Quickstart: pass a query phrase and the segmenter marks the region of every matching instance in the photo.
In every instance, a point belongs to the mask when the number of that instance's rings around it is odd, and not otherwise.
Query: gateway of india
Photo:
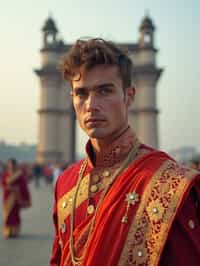
[[[53,19],[50,16],[45,22],[42,28],[43,42],[40,52],[41,56],[41,67],[34,70],[40,81],[40,104],[38,112],[39,124],[37,151],[37,155],[36,160],[41,163],[56,162],[67,162],[71,163],[75,160],[76,128],[76,122],[70,95],[70,88],[68,83],[64,81],[58,67],[60,61],[62,57],[70,48],[72,44],[65,44],[58,36],[58,30]],[[149,16],[145,16],[139,28],[139,38],[137,42],[119,43],[119,46],[128,50],[134,66],[133,74],[133,80],[136,87],[136,98],[129,115],[129,122],[135,131],[141,141],[153,147],[158,148],[158,117],[159,111],[157,107],[157,97],[156,86],[163,70],[157,66],[156,61],[157,50],[154,43],[155,26]]]

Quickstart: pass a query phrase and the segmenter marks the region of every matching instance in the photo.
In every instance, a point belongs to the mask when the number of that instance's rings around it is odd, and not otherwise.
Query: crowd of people
[[[18,166],[24,173],[26,177],[28,182],[32,181],[35,183],[35,187],[38,188],[40,187],[40,182],[42,179],[48,184],[55,184],[57,178],[63,170],[67,168],[68,164],[69,163],[63,162],[64,163],[53,162],[46,164],[41,164],[37,162],[20,162],[19,161]],[[0,162],[0,180],[6,170],[9,159],[7,162],[1,161]]]

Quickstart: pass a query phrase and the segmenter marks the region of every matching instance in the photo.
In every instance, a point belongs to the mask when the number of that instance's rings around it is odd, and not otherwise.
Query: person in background
[[[198,160],[194,159],[191,161],[190,167],[199,171],[200,171],[200,164]]]
[[[40,180],[43,174],[43,173],[42,169],[43,171],[41,164],[37,162],[35,162],[33,166],[32,172],[33,174],[33,176],[35,180],[35,187],[38,188],[40,187]]]
[[[21,170],[15,158],[12,158],[8,160],[6,168],[1,181],[1,185],[3,190],[3,235],[5,239],[12,237],[16,237],[19,235],[20,231],[21,224],[20,213],[21,208],[27,208],[31,206],[31,199],[27,183],[27,179],[25,175],[23,170]]]
[[[49,184],[53,182],[53,175],[52,166],[50,164],[46,164],[46,166],[45,164],[43,168],[43,172],[45,179],[46,183]]]
[[[57,163],[54,163],[52,167],[53,179],[53,186],[54,188],[57,180],[57,179],[62,172],[63,170],[60,163],[56,162]]]
[[[71,85],[71,93],[76,116],[79,124],[89,138],[85,148],[86,154],[84,159],[68,167],[58,178],[55,187],[55,202],[53,212],[53,217],[55,228],[55,233],[50,264],[54,266],[114,266],[118,265],[125,266],[137,265],[144,266],[184,266],[188,265],[199,266],[200,258],[200,221],[199,212],[200,192],[200,173],[179,164],[166,153],[153,149],[140,141],[128,123],[128,111],[135,97],[136,90],[132,83],[133,69],[132,61],[125,52],[111,42],[96,38],[87,40],[78,40],[67,54],[63,62],[62,69],[64,77]]]

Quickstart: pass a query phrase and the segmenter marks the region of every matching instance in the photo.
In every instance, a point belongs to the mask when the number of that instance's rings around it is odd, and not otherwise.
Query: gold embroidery
[[[128,223],[128,212],[131,205],[135,205],[139,200],[139,195],[134,191],[132,192],[128,192],[130,193],[126,194],[126,198],[125,200],[127,203],[126,207],[126,211],[124,215],[121,220],[122,223]]]
[[[7,220],[10,213],[16,203],[17,199],[17,194],[15,192],[11,192],[13,193],[10,193],[8,197],[4,203],[3,206],[3,218],[6,223],[6,219]]]
[[[154,200],[156,201],[151,201],[147,207],[146,209],[147,211],[148,216],[151,221],[151,222],[155,222],[156,223],[162,220],[164,215],[165,209],[162,205],[159,199]]]
[[[58,228],[61,228],[61,225],[70,213],[72,199],[74,194],[75,188],[73,188],[70,192],[66,193],[61,199],[60,198],[57,204],[58,216]],[[90,172],[87,176],[84,177],[82,182],[80,186],[80,192],[81,196],[80,198],[78,194],[77,206],[78,206],[83,202],[88,199],[88,194],[89,180],[91,176],[93,177],[98,175],[100,180],[100,176],[102,176],[105,171],[101,168],[97,169],[99,170],[93,169],[91,174]],[[97,193],[105,188],[110,181],[108,177],[102,179],[99,185],[99,190]],[[121,163],[119,163],[107,169],[106,171],[109,171],[110,175],[111,175],[120,167]],[[149,153],[149,151],[145,149],[141,149],[136,157],[137,161],[138,160],[145,154]],[[65,206],[64,208],[62,207]]]
[[[72,198],[74,194],[75,190],[75,187],[72,188],[72,189],[61,198],[59,200],[57,204],[58,220],[58,228],[62,228],[61,227],[64,222],[65,218],[69,215],[71,210]],[[77,207],[84,201],[88,198],[88,194],[89,178],[89,174],[82,179],[79,192],[78,195],[77,204],[76,208]],[[65,208],[62,207],[65,205]]]
[[[75,187],[73,187],[72,190],[67,193],[61,198],[59,200],[57,204],[58,218],[58,228],[61,228],[61,226],[68,215],[70,214],[71,208],[72,199],[75,191]],[[77,199],[77,205],[76,207],[80,206],[84,201],[88,199],[88,192],[89,182],[91,175],[89,172],[83,179],[81,183],[80,188]],[[103,178],[101,182],[98,184],[99,188],[97,192],[96,193],[103,190],[107,185],[110,181],[109,178]],[[116,167],[111,170],[111,172],[112,172],[117,169]]]
[[[135,134],[129,126],[121,135],[113,141],[107,145],[99,152],[96,151],[95,156],[96,156],[95,161],[95,166],[98,167],[111,167],[117,163],[122,163],[125,159],[127,155],[130,151],[131,147],[135,146],[138,140]],[[90,157],[90,154],[88,154],[88,160],[90,165],[93,165],[92,161]],[[89,142],[89,145],[91,145],[91,142]]]
[[[186,190],[190,181],[196,172],[185,167],[181,167],[174,162],[167,160],[155,174],[148,185],[146,190],[141,199],[141,202],[139,206],[135,217],[131,225],[127,236],[126,243],[123,249],[118,265],[121,266],[129,265],[134,266],[154,266],[158,265],[160,257],[162,251],[175,214],[181,202],[181,196]]]

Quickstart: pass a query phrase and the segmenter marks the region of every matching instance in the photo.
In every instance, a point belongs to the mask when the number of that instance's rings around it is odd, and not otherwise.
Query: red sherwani
[[[78,195],[75,214],[74,247],[77,257],[84,255],[80,265],[89,266],[98,266],[133,265],[148,266],[160,265],[181,266],[190,265],[195,266],[199,265],[200,257],[200,222],[197,203],[200,199],[200,178],[198,173],[182,166],[177,165],[167,154],[152,149],[144,145],[140,145],[138,154],[125,170],[120,174],[112,185],[102,202],[95,217],[94,227],[88,239],[88,231],[90,231],[90,224],[94,216],[91,206],[96,208],[101,194],[107,185],[113,173],[121,164],[124,157],[130,149],[132,143],[134,147],[135,140],[130,131],[128,131],[111,145],[104,154],[96,157],[96,166],[92,162],[90,141],[87,146],[88,162],[80,187]],[[83,162],[78,162],[70,167],[60,176],[56,185],[54,210],[55,238],[52,252],[51,265],[56,266],[72,265],[69,242],[70,232],[70,215],[73,197],[80,167]],[[139,200],[127,200],[129,196],[135,193]],[[94,185],[98,185],[99,190],[94,192]],[[127,215],[127,221],[123,223],[123,217]],[[95,177],[100,175],[100,180]]]

